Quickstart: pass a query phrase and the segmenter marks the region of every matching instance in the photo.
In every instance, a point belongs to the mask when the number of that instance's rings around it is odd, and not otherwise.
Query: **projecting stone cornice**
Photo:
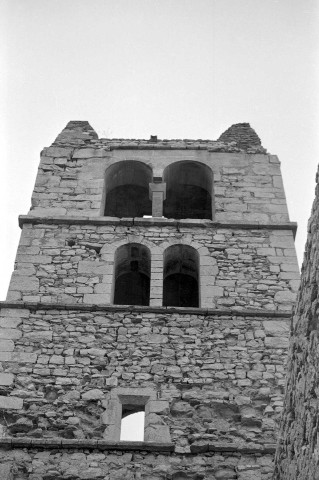
[[[234,317],[251,317],[279,319],[291,318],[291,312],[283,311],[271,311],[264,309],[257,310],[247,309],[224,309],[202,308],[151,306],[119,305],[99,304],[68,303],[62,302],[57,303],[33,302],[18,302],[0,301],[0,308],[38,310],[61,310],[86,311],[93,312],[97,311],[116,312],[130,312],[134,314],[145,313],[172,314],[179,314],[205,316],[228,316],[230,320]]]
[[[42,439],[32,438],[18,438],[4,437],[0,439],[0,447],[13,448],[31,448],[35,449],[39,448],[52,449],[88,449],[128,451],[145,451],[167,453],[175,453],[175,445],[171,443],[135,442],[124,441],[116,442],[109,442],[104,440],[92,439],[75,439],[53,438]],[[200,445],[194,444],[190,446],[190,455],[197,453],[222,452],[231,452],[245,454],[273,454],[276,448],[275,444],[254,444],[254,446],[225,444],[206,442]]]
[[[196,228],[214,228],[237,229],[257,229],[280,230],[291,230],[295,236],[297,229],[297,222],[271,223],[266,223],[255,221],[248,222],[240,221],[235,222],[231,221],[220,222],[204,219],[184,219],[180,220],[163,218],[136,218],[101,217],[71,216],[43,216],[19,215],[19,225],[22,229],[23,224],[48,224],[89,225],[137,226],[141,226],[145,227],[150,226],[169,226],[179,228],[179,227]]]

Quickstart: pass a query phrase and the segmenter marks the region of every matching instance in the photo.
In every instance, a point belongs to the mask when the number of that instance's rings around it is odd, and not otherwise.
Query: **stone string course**
[[[287,385],[280,440],[277,451],[275,480],[297,480],[319,479],[319,348],[319,342],[318,338],[319,330],[318,318],[319,298],[319,273],[318,269],[319,259],[319,172],[317,178],[316,196],[308,226],[308,236],[302,269],[300,289],[298,295],[296,308],[293,318],[293,326],[289,359]]]

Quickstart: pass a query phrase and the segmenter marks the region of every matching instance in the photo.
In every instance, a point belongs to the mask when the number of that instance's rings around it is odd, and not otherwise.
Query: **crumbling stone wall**
[[[318,318],[319,296],[319,273],[318,269],[319,261],[319,177],[317,172],[317,179],[316,196],[308,226],[308,236],[302,269],[300,289],[298,295],[296,308],[293,318],[291,345],[289,359],[287,388],[280,441],[277,452],[275,478],[279,480],[306,480],[319,478],[319,344],[318,337],[319,327]]]
[[[153,143],[141,140],[121,140],[97,139],[90,129],[84,131],[72,130],[70,125],[62,135],[63,142],[59,136],[53,145],[43,150],[32,199],[31,216],[82,216],[91,218],[104,215],[105,183],[105,173],[108,167],[119,161],[132,160],[144,163],[152,168],[154,178],[162,178],[165,168],[175,162],[188,160],[201,163],[209,166],[214,175],[214,220],[222,222],[228,221],[266,223],[288,222],[289,218],[278,158],[274,155],[267,155],[262,147],[248,148],[248,142],[244,150],[223,142],[184,140],[166,140]],[[74,137],[70,137],[68,144],[65,140],[71,130]]]

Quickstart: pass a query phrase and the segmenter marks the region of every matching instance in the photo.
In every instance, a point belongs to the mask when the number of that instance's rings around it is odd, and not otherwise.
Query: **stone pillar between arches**
[[[149,196],[152,201],[152,217],[158,218],[163,216],[163,203],[166,198],[166,183],[150,183],[149,186]]]

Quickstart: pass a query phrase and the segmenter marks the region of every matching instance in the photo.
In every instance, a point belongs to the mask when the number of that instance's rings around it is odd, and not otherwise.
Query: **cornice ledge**
[[[282,319],[291,318],[293,312],[281,311],[271,311],[263,309],[257,310],[229,308],[228,309],[181,307],[147,306],[123,305],[95,304],[69,303],[25,302],[19,301],[15,302],[7,301],[0,301],[0,308],[38,310],[65,310],[97,312],[99,311],[114,312],[123,312],[135,314],[148,313],[169,314],[176,314],[195,315],[208,317],[213,316],[246,317],[254,317],[263,318]]]
[[[42,439],[25,437],[26,438],[18,438],[4,437],[0,439],[0,447],[17,448],[30,448],[53,449],[61,448],[62,449],[83,449],[116,450],[125,451],[129,450],[165,452],[174,452],[175,447],[173,443],[134,442],[124,441],[114,442],[95,439],[74,439],[52,438],[46,438]]]
[[[248,222],[244,221],[216,221],[205,219],[181,219],[181,220],[162,218],[141,218],[137,217],[131,218],[106,217],[102,216],[98,217],[76,216],[43,216],[19,215],[19,225],[21,229],[24,224],[58,224],[81,225],[87,225],[140,226],[172,226],[177,228],[182,227],[194,228],[198,227],[203,228],[256,229],[281,230],[291,230],[295,236],[297,228],[297,222],[271,223],[266,223],[255,221]]]

